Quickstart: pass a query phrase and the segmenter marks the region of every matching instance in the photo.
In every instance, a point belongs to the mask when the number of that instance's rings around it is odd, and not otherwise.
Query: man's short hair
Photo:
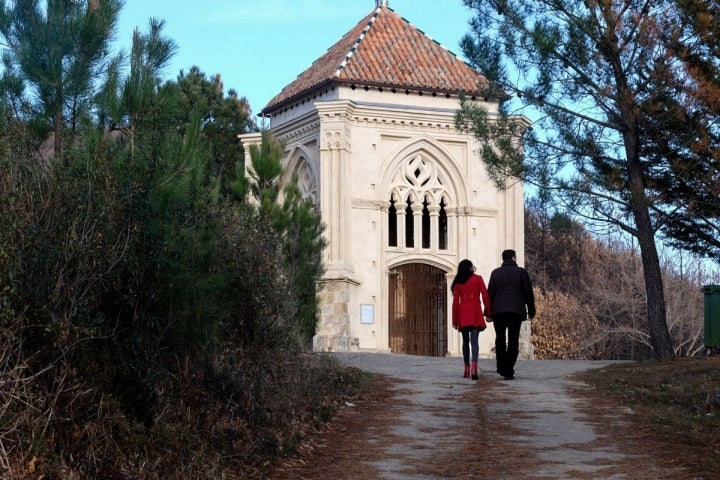
[[[502,252],[502,260],[505,261],[511,261],[516,257],[516,253],[515,251],[511,249],[507,249]]]

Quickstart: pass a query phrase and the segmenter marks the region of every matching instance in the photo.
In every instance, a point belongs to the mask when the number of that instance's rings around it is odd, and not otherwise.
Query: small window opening
[[[428,203],[426,198],[423,202],[422,219],[422,248],[430,248],[430,242],[431,236],[430,229],[431,231],[430,213],[428,207]]]
[[[406,248],[414,248],[414,217],[412,207],[412,203],[410,199],[407,199],[407,205],[405,211],[405,230]]]
[[[447,213],[445,209],[446,204],[443,197],[440,204],[439,221],[438,235],[439,233],[439,249],[444,250],[448,250],[448,226]]]
[[[395,206],[395,200],[391,195],[390,206],[388,212],[388,220],[389,242],[389,246],[393,247],[397,247],[397,210]]]

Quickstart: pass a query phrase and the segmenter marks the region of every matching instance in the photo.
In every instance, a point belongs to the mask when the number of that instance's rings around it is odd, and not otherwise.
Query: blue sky
[[[168,79],[174,79],[182,68],[185,72],[194,64],[208,75],[221,74],[226,91],[231,88],[237,89],[239,95],[247,97],[255,115],[285,86],[306,69],[330,47],[376,7],[373,0],[126,0],[120,19],[116,43],[128,51],[135,26],[146,32],[150,17],[163,18],[166,22],[164,33],[178,44],[179,49],[166,73]],[[463,35],[469,31],[470,10],[463,6],[462,0],[389,0],[389,6],[399,14],[445,47],[462,57],[458,44]]]

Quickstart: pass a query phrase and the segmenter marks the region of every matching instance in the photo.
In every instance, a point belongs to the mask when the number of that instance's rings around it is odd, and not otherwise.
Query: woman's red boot
[[[472,380],[478,380],[478,378],[477,361],[473,361],[472,364],[471,376]]]
[[[464,373],[463,378],[469,378],[470,376],[470,365],[466,363],[464,367]]]

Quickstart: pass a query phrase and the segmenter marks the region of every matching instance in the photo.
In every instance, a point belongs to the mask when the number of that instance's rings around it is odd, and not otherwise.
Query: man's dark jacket
[[[532,284],[529,275],[525,269],[518,266],[516,262],[512,261],[504,261],[501,266],[493,270],[491,274],[488,286],[488,291],[490,296],[493,315],[504,313],[514,313],[533,318],[536,312]]]

